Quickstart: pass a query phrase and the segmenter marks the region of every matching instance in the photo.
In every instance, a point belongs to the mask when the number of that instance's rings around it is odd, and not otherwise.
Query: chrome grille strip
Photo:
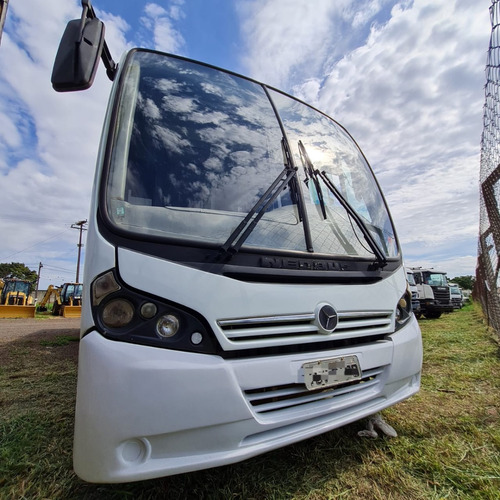
[[[314,391],[308,391],[303,384],[296,384],[271,388],[264,388],[245,391],[245,397],[256,413],[263,414],[289,409],[296,407],[334,398],[355,392],[367,390],[378,384],[377,378],[383,371],[383,367],[379,367],[371,370],[364,371],[361,380],[343,385]]]
[[[251,325],[285,323],[306,322],[314,320],[314,313],[306,313],[304,314],[296,314],[277,316],[267,316],[242,318],[223,320],[218,320],[217,322],[221,328],[234,327],[243,327]]]
[[[310,333],[317,334],[317,328],[313,325],[304,325],[294,326],[292,332],[289,326],[261,328],[246,329],[230,330],[226,332],[226,337],[233,340],[240,338],[246,339],[250,337],[255,337],[257,336],[261,338],[266,337],[270,337],[278,335],[300,335]]]
[[[370,335],[391,333],[391,327],[393,320],[393,310],[384,310],[382,311],[358,311],[338,312],[338,324],[335,330],[329,334],[324,334],[318,330],[314,313],[307,313],[289,314],[278,316],[266,316],[224,319],[217,320],[217,324],[225,337],[230,341],[240,345],[245,343],[248,348],[259,346],[282,345],[298,341],[298,336],[303,341],[318,342],[336,339],[359,337]]]
[[[380,326],[385,326],[390,324],[392,318],[388,317],[386,318],[374,319],[370,318],[358,320],[358,321],[351,320],[346,322],[339,320],[339,323],[336,329],[337,330],[355,329],[360,328]]]

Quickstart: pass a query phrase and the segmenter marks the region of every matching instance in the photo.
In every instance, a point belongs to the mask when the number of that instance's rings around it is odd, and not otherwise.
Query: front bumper
[[[120,482],[141,480],[213,467],[236,462],[316,435],[368,416],[409,397],[419,390],[422,355],[421,335],[416,321],[414,316],[407,325],[388,340],[351,348],[300,354],[232,360],[225,360],[217,356],[179,352],[107,340],[94,330],[81,340],[80,349],[74,447],[74,470],[82,479],[92,482]],[[307,393],[300,381],[300,372],[303,362],[357,354],[363,374],[363,383],[318,394]],[[259,394],[273,391],[272,405],[258,406]],[[276,396],[291,388],[300,392],[292,398]]]
[[[431,311],[443,312],[444,313],[453,312],[454,308],[451,302],[442,302],[435,300],[431,300],[429,301],[425,301],[423,304],[426,310]],[[421,304],[422,306],[422,301]]]

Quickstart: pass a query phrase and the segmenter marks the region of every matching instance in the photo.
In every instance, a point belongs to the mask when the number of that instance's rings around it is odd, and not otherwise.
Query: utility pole
[[[39,284],[40,280],[41,269],[43,266],[42,262],[40,262],[39,265],[38,270],[38,274],[36,287],[35,296],[35,304],[36,304],[38,297]]]
[[[5,22],[7,11],[8,4],[8,0],[0,0],[0,41],[1,43],[1,38]]]
[[[81,220],[71,225],[71,228],[78,229],[79,231],[79,242],[77,246],[78,246],[78,256],[76,274],[76,278],[75,283],[79,283],[80,260],[81,256],[81,249],[83,245],[82,242],[82,232],[87,229],[83,227],[86,223],[87,225],[87,220]]]

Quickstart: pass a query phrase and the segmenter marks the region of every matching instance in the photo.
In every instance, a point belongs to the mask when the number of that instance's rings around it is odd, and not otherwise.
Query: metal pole
[[[80,260],[81,256],[81,252],[82,242],[81,244],[82,238],[82,225],[80,225],[79,237],[78,250],[78,257],[77,264],[76,277],[75,282],[78,283],[79,281]]]
[[[5,22],[7,11],[8,4],[8,0],[0,0],[0,42],[1,44],[1,39]]]
[[[74,282],[79,283],[80,262],[81,254],[81,247],[83,246],[82,241],[82,232],[87,229],[83,227],[87,222],[87,220],[83,220],[75,223],[70,226],[72,227],[70,228],[79,229],[79,234],[78,253],[77,265],[76,274],[76,278]]]
[[[41,269],[43,266],[42,262],[39,263],[37,282],[36,284],[35,299],[35,304],[37,303],[38,297],[39,283],[40,279]]]

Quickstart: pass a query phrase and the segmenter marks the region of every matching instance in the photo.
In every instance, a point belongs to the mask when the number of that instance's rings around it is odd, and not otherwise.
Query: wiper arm
[[[314,168],[314,166],[303,143],[299,140],[298,145],[299,151],[305,174],[305,179],[304,181],[309,190],[310,188],[309,183],[311,182],[315,185],[310,187],[316,191],[316,200],[312,200],[314,204],[320,203],[320,208],[318,211],[324,220],[328,220],[331,226],[332,231],[341,244],[348,253],[355,253],[355,249],[343,233],[341,229],[333,219],[328,219],[324,198],[320,183],[318,170]]]
[[[325,220],[327,219],[326,209],[320,184],[318,178],[317,171],[315,171],[314,167],[309,157],[306,149],[301,140],[299,140],[298,143],[299,152],[305,175],[305,179],[304,182],[309,189],[309,184],[310,180],[312,180],[321,209],[322,215]]]
[[[375,255],[377,260],[382,267],[387,264],[387,259],[385,255],[362,219],[356,211],[352,207],[342,194],[330,180],[324,171],[315,170],[315,174],[319,175],[325,184],[346,211],[357,224]]]
[[[291,181],[290,185],[291,189],[292,202],[297,205],[299,219],[303,224],[304,236],[307,250],[310,252],[314,252],[309,222],[304,203],[304,199],[302,195],[299,181],[297,175]],[[282,148],[286,164],[290,170],[292,168],[298,170],[294,166],[288,143],[285,137],[282,138]]]
[[[244,218],[239,225],[235,228],[221,248],[220,253],[222,260],[226,260],[239,251],[240,248],[264,214],[269,206],[273,203],[281,192],[290,182],[296,175],[296,169],[290,169],[287,165]]]
[[[285,138],[282,138],[282,145],[285,167],[236,228],[232,232],[220,249],[219,256],[219,260],[227,261],[235,254],[239,251],[241,247],[265,213],[267,209],[271,206],[283,190],[290,184],[292,202],[297,205],[299,214],[299,219],[303,222],[307,249],[312,252],[312,246],[310,233],[308,223],[297,177],[297,168],[293,164],[287,142]]]

